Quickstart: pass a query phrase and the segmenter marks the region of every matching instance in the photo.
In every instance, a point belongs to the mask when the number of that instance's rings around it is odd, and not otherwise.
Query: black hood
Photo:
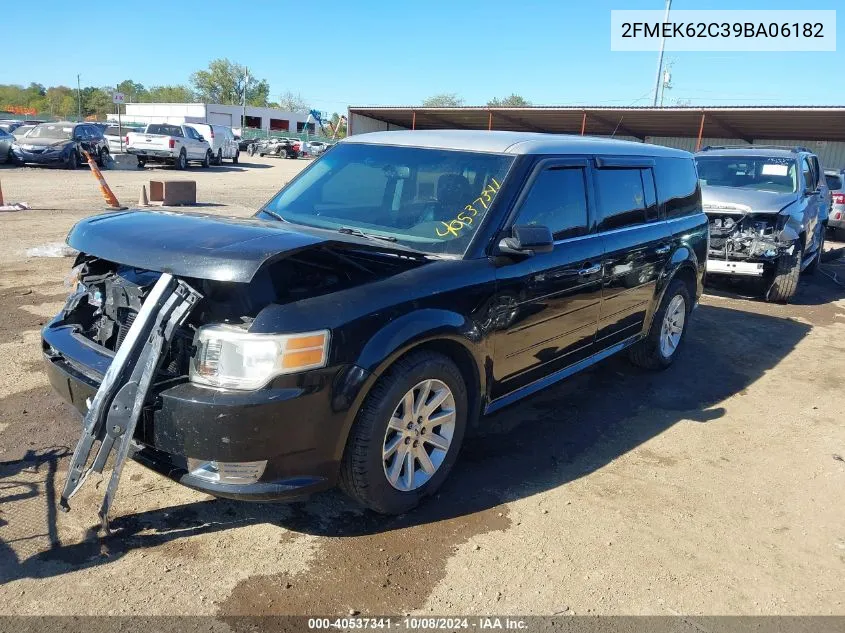
[[[419,255],[400,246],[375,244],[364,238],[274,221],[268,221],[255,218],[234,218],[199,214],[138,210],[93,216],[77,223],[68,234],[67,244],[84,253],[122,264],[181,276],[221,281],[249,282],[262,266],[308,248],[319,246],[340,246],[407,254]]]

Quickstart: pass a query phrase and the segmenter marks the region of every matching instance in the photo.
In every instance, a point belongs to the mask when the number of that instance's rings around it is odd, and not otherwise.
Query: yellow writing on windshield
[[[484,210],[488,209],[493,199],[501,186],[495,178],[491,178],[490,181],[478,197],[464,207],[452,220],[439,222],[439,226],[435,228],[436,235],[441,238],[445,238],[449,236],[458,237],[462,230],[473,225],[473,223],[480,210],[476,207],[475,203]]]

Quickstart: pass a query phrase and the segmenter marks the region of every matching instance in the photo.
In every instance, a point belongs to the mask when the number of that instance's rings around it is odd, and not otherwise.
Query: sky
[[[436,93],[457,93],[469,105],[484,105],[489,99],[517,93],[536,105],[650,105],[657,67],[657,52],[610,52],[610,9],[663,9],[665,0],[429,0],[288,2],[283,0],[221,0],[126,3],[86,0],[83,10],[78,3],[58,2],[37,17],[38,28],[4,29],[4,50],[22,52],[16,63],[3,64],[0,83],[75,85],[79,73],[82,85],[108,86],[129,78],[148,86],[189,82],[189,75],[220,56],[248,66],[252,75],[269,81],[272,101],[287,89],[302,95],[314,108],[342,113],[348,105],[413,105]],[[666,59],[672,63],[672,89],[665,94],[666,106],[679,99],[698,105],[845,105],[844,40],[838,27],[838,52],[744,53],[667,52]],[[672,9],[836,9],[842,2],[815,0],[805,3],[777,0],[741,0],[717,1],[673,0]]]

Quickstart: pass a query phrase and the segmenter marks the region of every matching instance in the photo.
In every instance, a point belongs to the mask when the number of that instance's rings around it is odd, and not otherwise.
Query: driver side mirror
[[[511,237],[506,237],[501,240],[498,245],[500,252],[507,254],[530,256],[540,253],[548,253],[554,250],[554,240],[550,229],[546,226],[528,225],[514,225],[511,230]]]
[[[205,140],[204,136],[200,135],[199,134],[198,139],[199,141],[204,142]]]

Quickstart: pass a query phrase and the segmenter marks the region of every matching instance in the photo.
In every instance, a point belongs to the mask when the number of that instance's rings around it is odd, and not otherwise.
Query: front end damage
[[[798,235],[794,229],[787,225],[788,215],[765,213],[754,213],[749,210],[743,210],[738,213],[734,210],[706,208],[710,229],[710,241],[707,264],[707,273],[755,276],[763,276],[773,271],[779,259],[783,257],[794,257],[798,245]]]
[[[223,353],[238,353],[257,342],[249,339],[251,327],[263,311],[372,283],[425,264],[425,258],[355,240],[326,240],[317,235],[290,235],[259,222],[203,221],[155,214],[147,222],[192,223],[187,233],[157,229],[158,254],[142,249],[143,240],[120,239],[115,225],[110,236],[128,245],[120,263],[111,258],[117,251],[104,241],[101,218],[75,228],[69,240],[82,250],[74,269],[74,289],[61,312],[42,330],[42,345],[49,379],[54,389],[84,415],[83,433],[74,455],[63,497],[63,507],[92,470],[99,473],[113,454],[114,471],[100,514],[105,526],[123,461],[129,457],[182,484],[219,496],[251,500],[294,498],[334,485],[337,463],[335,439],[340,437],[346,414],[334,407],[333,389],[357,387],[347,376],[353,374],[360,383],[367,376],[342,359],[329,355],[328,341],[318,362],[302,363],[303,371],[281,371],[254,385],[230,388],[196,375],[199,341],[206,343],[203,369],[224,367],[226,359],[199,334],[214,328],[240,334]],[[290,362],[308,361],[310,346],[290,352]],[[284,333],[255,333],[262,340],[295,335]],[[314,331],[325,326],[315,314]],[[135,213],[125,221],[138,222],[142,213]]]

